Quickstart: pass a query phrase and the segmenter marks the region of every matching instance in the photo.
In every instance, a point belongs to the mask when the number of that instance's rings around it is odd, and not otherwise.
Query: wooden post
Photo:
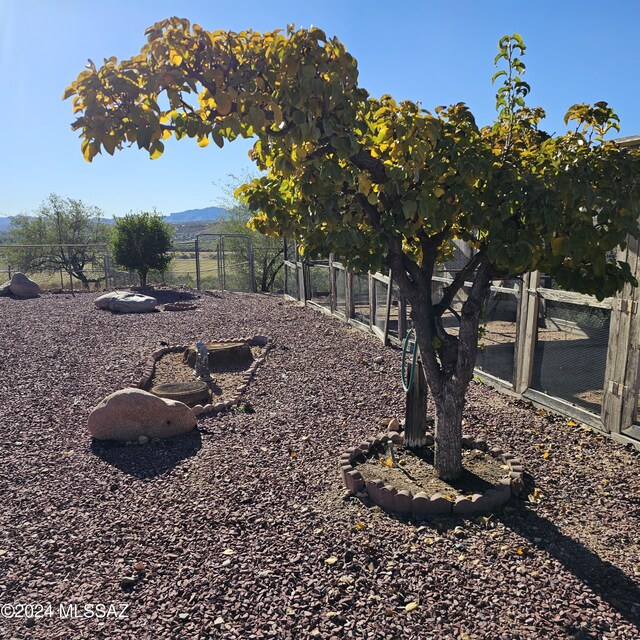
[[[533,369],[534,356],[537,337],[538,301],[537,291],[540,275],[537,271],[524,275],[521,287],[521,292],[518,316],[515,352],[514,391],[520,394],[524,392],[530,385]]]
[[[377,304],[376,298],[375,283],[373,276],[370,272],[368,275],[369,293],[369,326],[371,330],[375,323],[376,306]]]
[[[427,411],[427,392],[428,388],[422,365],[421,358],[418,357],[414,374],[412,387],[406,395],[406,408],[404,438],[404,445],[409,448],[418,448],[426,445]]]
[[[388,287],[386,300],[385,317],[385,325],[383,333],[383,344],[387,345],[388,341],[389,329],[391,309],[392,298],[393,284],[393,275],[390,269],[388,279]]]
[[[333,265],[335,258],[334,254],[330,252],[328,261],[329,267],[329,287],[330,309],[333,314],[337,308],[337,297],[336,274],[336,270]]]
[[[345,313],[347,321],[352,318],[353,318],[355,314],[354,310],[355,306],[354,302],[353,281],[353,273],[350,271],[345,271]]]
[[[636,417],[636,409],[638,385],[640,338],[640,329],[638,325],[638,310],[639,298],[637,289],[626,284],[621,293],[614,298],[612,306],[602,414],[603,428],[612,433],[626,433],[631,437],[639,438],[638,430],[633,427]],[[630,264],[632,274],[637,276],[640,266],[638,256],[640,245],[638,240],[630,237],[625,251],[619,251],[617,258]]]

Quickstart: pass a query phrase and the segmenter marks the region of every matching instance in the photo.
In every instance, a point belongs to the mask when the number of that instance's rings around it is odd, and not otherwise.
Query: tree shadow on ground
[[[138,479],[152,478],[170,471],[181,461],[194,455],[199,451],[202,445],[200,431],[196,429],[188,434],[165,439],[158,443],[150,443],[146,445],[138,445],[126,446],[123,442],[104,441],[93,439],[91,445],[92,452],[109,464]]]
[[[640,630],[640,586],[622,570],[600,557],[577,540],[565,534],[550,520],[541,516],[527,503],[520,501],[510,501],[509,506],[513,505],[513,510],[508,509],[501,515],[497,517],[505,526],[527,540],[531,546],[544,551],[557,560],[565,568],[628,621]],[[595,636],[587,629],[569,626],[566,630],[582,640],[600,637],[594,629]],[[526,480],[526,488],[530,489],[534,484],[529,476]]]

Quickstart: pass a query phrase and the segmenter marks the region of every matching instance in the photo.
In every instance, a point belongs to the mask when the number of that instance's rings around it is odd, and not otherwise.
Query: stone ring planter
[[[390,440],[395,444],[403,444],[403,434],[391,431],[387,433],[381,433],[346,451],[340,458],[340,473],[345,486],[353,494],[364,493],[377,505],[387,511],[418,516],[439,515],[469,515],[492,512],[500,508],[514,495],[518,495],[523,489],[523,468],[521,463],[516,457],[497,448],[488,449],[486,441],[464,435],[462,440],[463,448],[484,450],[493,457],[502,461],[509,469],[509,473],[490,489],[481,494],[475,494],[471,497],[460,496],[453,502],[439,493],[430,496],[421,492],[415,493],[405,490],[400,491],[381,480],[366,481],[356,467],[358,461],[363,460],[376,448],[380,447]],[[428,433],[427,444],[433,444],[433,435]]]
[[[258,347],[262,349],[259,355],[246,370],[242,378],[241,384],[237,387],[229,400],[222,402],[203,404],[197,404],[191,408],[196,417],[210,415],[225,411],[239,404],[242,396],[246,391],[257,369],[265,360],[267,354],[274,345],[266,336],[256,335],[250,338],[237,338],[216,340],[218,344],[230,344],[243,343],[251,347]],[[190,345],[175,345],[161,348],[154,352],[148,360],[141,378],[138,383],[138,388],[143,389],[148,385],[154,374],[156,362],[160,360],[163,356],[172,353],[186,353]]]

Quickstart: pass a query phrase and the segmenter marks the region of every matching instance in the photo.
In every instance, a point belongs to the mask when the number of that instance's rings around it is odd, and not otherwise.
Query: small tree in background
[[[117,264],[128,270],[137,272],[142,287],[146,287],[148,272],[153,269],[164,273],[167,269],[172,258],[168,253],[172,246],[172,231],[170,226],[163,221],[162,216],[156,213],[143,212],[136,214],[130,213],[121,218],[115,218],[115,227],[111,241],[113,256]]]
[[[105,214],[97,207],[86,205],[81,201],[51,194],[32,215],[23,214],[13,217],[8,234],[10,242],[15,245],[34,245],[10,247],[8,256],[11,263],[23,272],[47,272],[54,273],[62,270],[70,276],[79,280],[86,289],[91,283],[99,283],[104,276],[90,277],[87,273],[87,265],[101,268],[102,250],[97,245],[108,242],[108,227],[100,220]]]

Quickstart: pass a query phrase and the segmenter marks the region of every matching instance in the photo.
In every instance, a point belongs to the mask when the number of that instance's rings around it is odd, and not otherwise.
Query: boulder
[[[126,441],[139,440],[140,436],[164,438],[184,434],[193,430],[197,423],[197,418],[188,406],[178,401],[164,399],[140,389],[134,388],[127,388],[115,392],[103,399],[92,411],[89,416],[87,428],[90,435],[99,440],[111,440]]]
[[[13,295],[23,298],[34,298],[39,296],[41,292],[39,285],[30,279],[24,274],[20,272],[13,273],[10,283],[10,290]]]
[[[12,282],[8,281],[1,285],[0,286],[0,297],[6,296],[10,296],[11,294],[10,285],[11,283]]]
[[[94,303],[97,308],[102,309],[107,309],[113,312],[126,313],[142,313],[155,311],[158,303],[156,298],[136,293],[121,291],[114,291],[102,295],[95,299]]]

